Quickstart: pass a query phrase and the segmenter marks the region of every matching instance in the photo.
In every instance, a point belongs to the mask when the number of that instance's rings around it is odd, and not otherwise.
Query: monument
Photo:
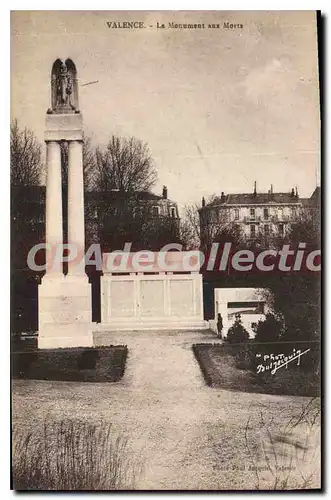
[[[268,304],[270,300],[270,295],[266,288],[237,288],[215,288],[214,293],[215,319],[210,321],[210,327],[216,334],[217,330],[217,320],[218,314],[221,314],[223,325],[223,336],[227,336],[228,330],[233,324],[239,313],[244,328],[248,331],[250,338],[254,338],[255,334],[252,328],[252,324],[265,319],[267,313],[271,311]]]
[[[116,260],[110,263],[111,254],[103,254],[103,275],[101,279],[101,323],[97,330],[117,331],[148,330],[200,330],[208,328],[208,323],[203,320],[203,303],[202,276],[199,272],[200,264],[196,257],[196,264],[192,266],[188,262],[191,252],[170,252],[166,255],[161,252],[143,252],[123,254],[121,258],[126,259],[126,264],[123,269],[116,264]],[[136,264],[140,253],[141,258],[148,259],[149,264],[144,263]],[[167,261],[167,268],[158,263]]]
[[[91,286],[85,273],[85,262],[84,258],[85,246],[83,160],[82,146],[83,142],[83,119],[79,110],[77,72],[74,62],[69,58],[65,61],[58,59],[53,64],[51,75],[51,108],[47,110],[45,131],[46,153],[46,271],[38,290],[38,305],[39,319],[38,348],[78,347],[93,346],[91,314]],[[62,259],[63,251],[62,183],[61,174],[61,154],[60,145],[62,141],[68,142],[68,244],[76,249],[78,259],[68,262],[68,272],[64,276]]]

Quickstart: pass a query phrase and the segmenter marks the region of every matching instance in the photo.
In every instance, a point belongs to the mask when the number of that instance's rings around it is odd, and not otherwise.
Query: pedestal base
[[[86,276],[66,276],[52,277],[45,275],[38,289],[39,309],[39,319],[38,348],[90,347],[93,346],[93,333],[94,326],[91,320],[91,287]]]

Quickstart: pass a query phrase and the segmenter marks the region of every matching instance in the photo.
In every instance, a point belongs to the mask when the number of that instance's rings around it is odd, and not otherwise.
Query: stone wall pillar
[[[85,251],[85,235],[84,212],[84,191],[83,168],[83,158],[82,141],[76,140],[69,141],[68,152],[68,243],[75,245],[78,252],[77,260],[68,263],[68,276],[85,276],[85,261],[84,257]]]
[[[46,164],[47,173],[46,182],[46,242],[47,246],[46,251],[46,262],[47,266],[46,275],[49,277],[59,277],[63,276],[63,265],[59,257],[56,263],[54,259],[56,249],[62,248],[63,242],[62,202],[61,167],[61,160],[60,143],[57,141],[47,141]]]

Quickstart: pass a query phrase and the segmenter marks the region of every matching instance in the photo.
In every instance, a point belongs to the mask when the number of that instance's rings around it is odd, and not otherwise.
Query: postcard
[[[311,11],[11,11],[11,291],[12,489],[19,491],[276,491],[321,489],[321,191],[320,173],[321,153],[320,79],[321,15]]]

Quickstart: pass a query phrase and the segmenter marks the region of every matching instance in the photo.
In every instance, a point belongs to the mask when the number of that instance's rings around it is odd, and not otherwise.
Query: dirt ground
[[[129,352],[125,374],[121,381],[114,383],[53,382],[26,380],[13,380],[13,428],[22,429],[38,428],[45,417],[60,419],[64,417],[112,422],[114,430],[128,437],[131,456],[142,470],[136,479],[135,489],[144,490],[212,490],[294,488],[320,487],[319,470],[319,425],[310,428],[307,421],[299,418],[303,407],[311,400],[305,397],[252,394],[212,388],[206,386],[192,351],[192,344],[199,342],[217,342],[210,332],[133,332],[129,334],[124,333],[98,334],[97,344],[126,344]],[[284,427],[292,417],[300,423],[284,434]]]

